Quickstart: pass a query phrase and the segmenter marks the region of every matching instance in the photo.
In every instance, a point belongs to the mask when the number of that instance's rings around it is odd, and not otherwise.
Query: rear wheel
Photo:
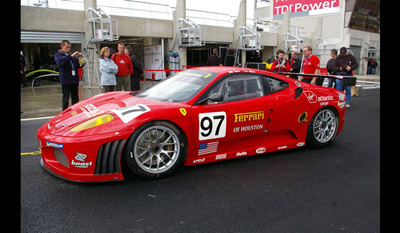
[[[337,112],[329,108],[323,108],[318,111],[314,116],[312,120],[309,125],[307,135],[307,142],[311,147],[318,148],[326,147],[328,145],[333,141],[337,133],[338,127],[339,122]]]
[[[141,177],[153,179],[163,177],[173,172],[181,163],[186,154],[186,146],[185,137],[178,128],[169,122],[161,121],[156,121],[154,122],[150,122],[142,126],[132,134],[128,141],[125,155],[125,159],[130,170]]]

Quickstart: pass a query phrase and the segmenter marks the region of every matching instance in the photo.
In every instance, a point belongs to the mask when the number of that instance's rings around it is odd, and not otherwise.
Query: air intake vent
[[[120,171],[120,167],[121,153],[126,139],[122,140],[113,141],[103,144],[100,148],[98,152],[96,163],[95,172],[96,175],[104,174],[119,173]]]
[[[303,89],[300,87],[299,87],[295,89],[295,99],[298,99],[301,95],[303,93]]]

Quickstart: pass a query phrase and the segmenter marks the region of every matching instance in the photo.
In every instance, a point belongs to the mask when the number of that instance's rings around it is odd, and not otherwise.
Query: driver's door
[[[237,156],[245,155],[248,153],[245,148],[252,148],[261,146],[264,140],[267,131],[268,123],[271,119],[272,115],[271,108],[277,104],[273,96],[264,96],[264,90],[263,83],[259,75],[252,73],[228,74],[222,81],[212,86],[213,87],[200,98],[204,98],[214,93],[221,93],[224,97],[224,101],[215,103],[210,101],[200,105],[194,105],[192,108],[192,123],[198,156],[204,156],[218,153],[217,155],[243,148],[243,151],[237,152]]]

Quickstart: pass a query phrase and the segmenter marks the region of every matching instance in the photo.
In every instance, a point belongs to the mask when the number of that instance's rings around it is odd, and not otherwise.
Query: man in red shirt
[[[124,90],[125,91],[130,91],[131,89],[131,82],[130,75],[131,75],[133,71],[133,67],[132,62],[129,56],[125,54],[125,46],[123,43],[119,43],[118,46],[118,53],[114,53],[111,57],[111,58],[118,67],[118,72],[116,75],[116,80],[117,84],[116,87],[116,91],[122,91],[122,86]]]
[[[275,59],[271,68],[271,71],[274,72],[278,73],[279,72],[289,72],[291,67],[290,66],[289,61],[285,58],[284,57],[284,51],[280,49],[277,52],[278,59]]]
[[[319,74],[320,70],[320,61],[318,57],[312,54],[312,49],[310,46],[306,46],[303,48],[303,52],[304,58],[301,70],[301,73],[306,74]],[[307,76],[303,76],[301,80],[300,75],[298,80],[320,86],[322,86],[323,80],[323,78],[318,80],[318,83],[317,81],[317,77]]]

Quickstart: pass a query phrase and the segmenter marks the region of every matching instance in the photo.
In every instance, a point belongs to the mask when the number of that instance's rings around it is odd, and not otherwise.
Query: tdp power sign
[[[290,11],[290,17],[296,17],[314,15],[318,15],[339,12],[339,0],[273,0],[273,19],[279,19],[283,17],[283,15],[286,11]]]

